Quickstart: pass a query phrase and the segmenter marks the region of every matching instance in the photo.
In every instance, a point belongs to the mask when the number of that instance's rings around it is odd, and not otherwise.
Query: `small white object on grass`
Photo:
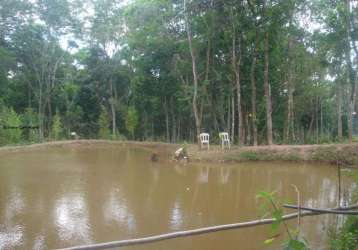
[[[76,132],[74,132],[74,131],[70,133],[71,137],[77,140],[78,138],[79,140],[79,137]]]

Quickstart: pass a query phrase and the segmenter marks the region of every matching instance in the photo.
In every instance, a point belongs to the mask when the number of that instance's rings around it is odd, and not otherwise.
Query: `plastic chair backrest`
[[[203,142],[209,142],[209,134],[207,133],[201,133],[200,136],[200,141]]]

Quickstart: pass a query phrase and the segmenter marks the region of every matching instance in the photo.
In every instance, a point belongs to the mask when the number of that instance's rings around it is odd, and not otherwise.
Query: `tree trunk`
[[[349,111],[348,118],[349,139],[349,143],[352,143],[353,139],[353,114],[354,110],[356,85],[355,78],[355,73],[352,65],[351,58],[351,48],[350,43],[351,39],[350,28],[351,30],[350,15],[350,0],[345,0],[345,10],[346,24],[345,51],[345,55],[347,63],[348,73],[348,77],[351,87],[351,91],[349,101],[348,113]],[[354,47],[352,48],[356,50],[356,46],[352,46]]]
[[[294,113],[293,111],[294,107],[293,94],[294,90],[292,86],[288,88],[288,109],[287,120],[286,141],[289,142],[292,140],[295,140],[294,121]]]
[[[232,13],[232,63],[233,71],[235,75],[235,80],[236,84],[233,85],[236,86],[237,102],[238,124],[238,138],[239,145],[245,144],[244,143],[244,137],[242,133],[243,128],[243,124],[241,98],[241,86],[240,77],[241,55],[241,40],[239,35],[238,43],[239,55],[237,59],[237,57],[236,36],[236,32],[235,21]],[[234,144],[234,121],[233,123],[231,135],[232,137],[232,141]],[[234,120],[234,111],[233,113],[233,122]],[[233,106],[233,112],[234,110],[234,104]]]
[[[270,88],[269,81],[269,40],[268,33],[266,30],[265,34],[264,45],[265,46],[264,51],[265,57],[264,78],[264,87],[266,103],[266,114],[267,134],[267,141],[268,145],[272,145],[273,141],[272,128],[272,108]]]
[[[289,37],[288,46],[288,82],[287,86],[288,96],[287,115],[287,119],[286,126],[287,124],[286,133],[286,142],[290,142],[291,140],[295,140],[294,121],[294,113],[293,108],[294,110],[294,105],[293,94],[295,90],[294,88],[293,77],[293,67],[292,48],[292,44],[293,42],[291,37]]]
[[[353,99],[350,99],[349,104],[349,108],[348,123],[349,127],[348,125],[349,131],[349,143],[352,143],[353,141],[353,117],[354,107],[354,103]]]
[[[198,111],[197,102],[198,82],[198,76],[197,72],[196,59],[194,49],[192,43],[192,35],[189,23],[189,19],[186,7],[186,0],[184,0],[184,12],[187,35],[192,62],[192,70],[194,87],[194,91],[192,101],[192,106],[195,120],[196,132],[196,136],[198,145],[200,146],[199,136],[201,129],[201,119]]]
[[[245,122],[246,126],[244,127],[246,127],[245,132],[246,130],[245,136],[246,134],[246,143],[251,141],[251,132],[249,122],[249,116],[247,112],[246,111],[245,118]]]
[[[338,135],[338,140],[341,141],[342,141],[343,135],[342,130],[342,86],[340,81],[338,82],[337,91],[337,109],[338,129],[337,133]]]
[[[320,100],[320,131],[321,137],[324,133],[324,127],[323,118],[324,120],[323,115],[323,102],[322,98],[318,99]]]
[[[144,140],[148,140],[148,133],[147,124],[149,123],[148,121],[148,117],[146,111],[144,111],[143,114],[143,121],[144,119],[143,126],[143,130]]]
[[[227,103],[228,107],[227,118],[226,128],[226,132],[230,133],[231,128],[230,124],[231,120],[231,101],[232,95],[228,96],[228,105]]]
[[[112,79],[109,80],[110,86],[110,93],[111,91],[110,103],[112,118],[112,137],[115,138],[116,138],[116,110],[115,106],[116,98],[114,93],[114,89]]]
[[[39,132],[39,141],[42,142],[44,138],[44,119],[43,106],[43,102],[42,97],[43,99],[43,93],[42,84],[40,81],[39,86],[38,110],[38,114]]]
[[[51,129],[52,114],[51,99],[51,95],[52,94],[48,93],[46,104],[45,106],[47,105],[48,114],[47,125],[47,130],[50,138],[52,137],[51,132],[52,132]]]
[[[170,142],[170,138],[169,125],[169,117],[168,104],[167,99],[165,96],[164,105],[165,116],[166,126],[166,141],[169,142]]]
[[[174,108],[173,97],[171,97],[170,100],[170,111],[172,119],[172,133],[171,142],[174,143],[176,142],[177,138],[176,119],[177,120],[175,115]]]
[[[231,102],[231,129],[230,133],[231,137],[231,142],[234,143],[234,139],[235,127],[235,100],[234,95],[232,95]]]
[[[256,103],[256,79],[255,75],[256,69],[256,65],[258,49],[259,37],[258,28],[256,28],[255,39],[254,49],[252,62],[251,67],[250,75],[251,83],[251,113],[252,129],[253,145],[257,147],[258,141],[257,128],[257,124]]]
[[[317,145],[319,142],[319,129],[318,124],[319,118],[318,113],[319,97],[316,97],[315,102],[315,118],[316,116],[315,122],[316,124],[315,125],[316,141]]]

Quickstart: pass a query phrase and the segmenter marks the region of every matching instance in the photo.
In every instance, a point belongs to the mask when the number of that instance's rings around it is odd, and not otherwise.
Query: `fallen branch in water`
[[[294,205],[288,205],[286,204],[282,206],[284,207],[294,209],[304,210],[309,211],[321,213],[329,214],[333,214],[352,215],[358,215],[358,211],[348,211],[346,210],[351,210],[357,208],[358,208],[358,206],[356,207],[349,207],[350,209],[347,209],[348,207],[344,208],[325,209],[319,208],[313,208],[300,206]]]
[[[201,228],[183,231],[179,231],[165,234],[157,235],[141,238],[108,242],[89,245],[76,246],[67,248],[63,248],[62,250],[92,250],[107,249],[126,246],[143,244],[148,243],[160,241],[175,238],[184,237],[203,234],[216,232],[220,231],[250,227],[261,225],[270,224],[276,221],[273,217],[269,219],[261,219],[252,221],[230,224],[221,225]],[[333,211],[336,213],[340,213],[354,209],[358,208],[358,204],[347,207],[336,208],[326,209],[317,209],[321,211],[304,211],[300,213],[300,217],[317,215],[330,213]],[[293,213],[282,216],[282,220],[289,220],[298,217],[299,213]],[[289,208],[299,208],[293,206]],[[299,207],[303,210],[306,210],[302,207]],[[283,205],[286,206],[292,206],[290,205]]]

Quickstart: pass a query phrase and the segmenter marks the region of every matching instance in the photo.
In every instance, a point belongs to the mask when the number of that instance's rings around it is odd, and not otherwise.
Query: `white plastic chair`
[[[79,138],[79,137],[76,132],[71,132],[70,134],[72,138],[73,139],[78,140]]]
[[[221,140],[221,145],[222,149],[224,149],[226,144],[230,150],[231,145],[230,144],[229,134],[226,132],[222,132],[218,134],[220,135],[219,136]]]
[[[209,150],[209,137],[210,137],[208,133],[202,133],[199,135],[201,147],[202,149],[204,145],[207,145],[207,150]]]

